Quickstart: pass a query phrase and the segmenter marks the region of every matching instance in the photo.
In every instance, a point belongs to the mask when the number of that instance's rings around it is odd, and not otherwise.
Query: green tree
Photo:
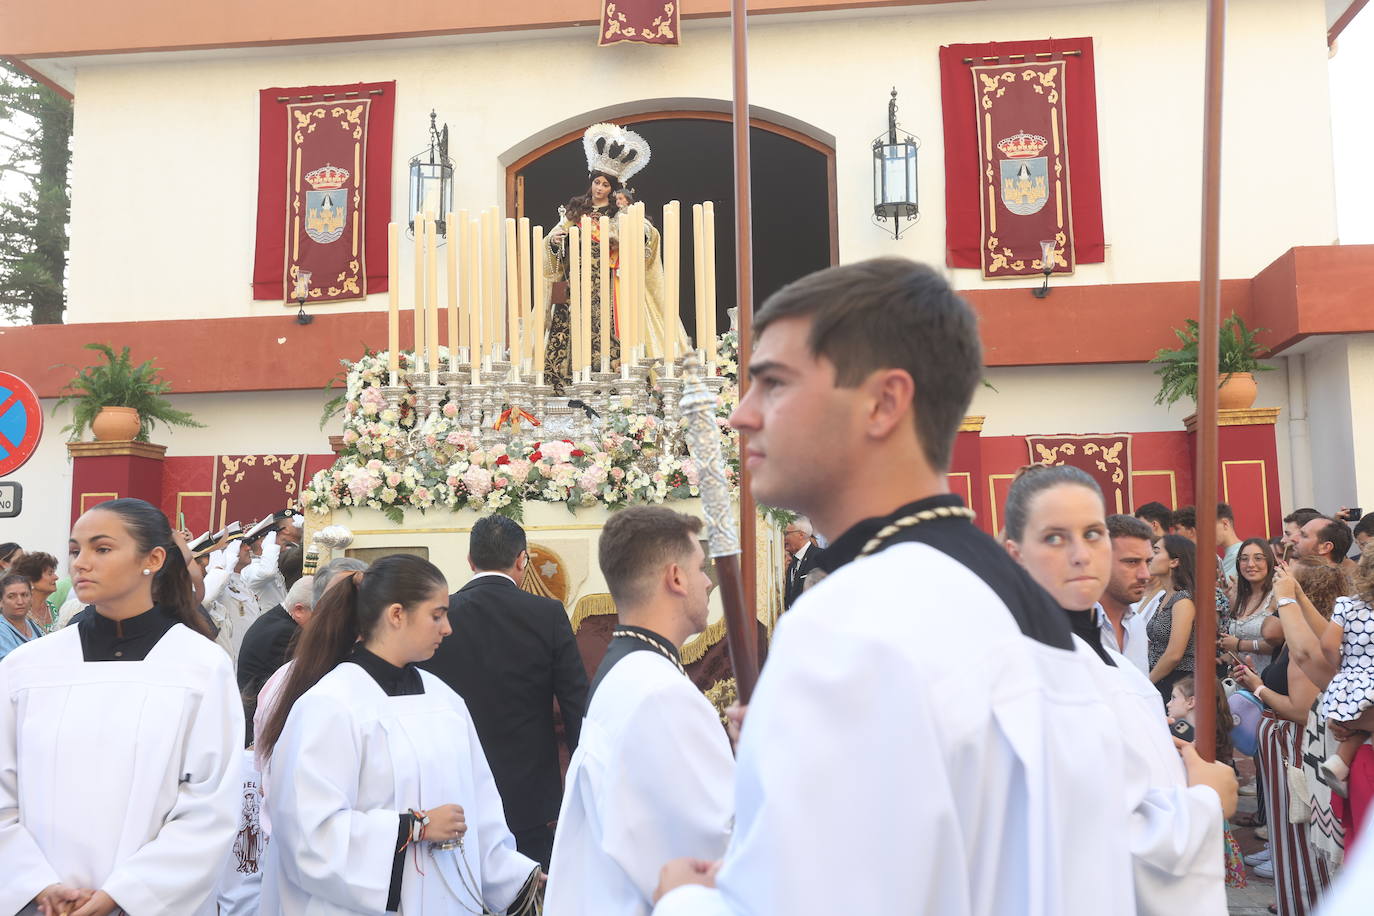
[[[72,106],[70,100],[19,71],[12,62],[0,58],[0,166],[0,317],[40,324],[55,324],[63,321],[69,208],[68,172],[71,156]]]

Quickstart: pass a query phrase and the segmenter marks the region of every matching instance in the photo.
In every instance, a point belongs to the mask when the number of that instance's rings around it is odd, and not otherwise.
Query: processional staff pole
[[[731,21],[733,60],[733,103],[735,244],[739,391],[741,400],[750,386],[745,364],[752,350],[753,274],[752,241],[750,124],[748,93],[747,0],[731,0]],[[730,653],[736,676],[740,702],[748,702],[758,671],[756,595],[756,523],[757,515],[750,488],[750,475],[745,462],[741,461],[738,481],[739,527],[742,554],[738,560],[740,571],[736,612],[726,617]],[[724,590],[727,582],[721,579],[722,598],[726,608],[731,607]],[[740,452],[744,454],[744,439],[741,435]]]
[[[1196,469],[1197,561],[1195,593],[1196,721],[1196,749],[1208,761],[1215,760],[1216,679],[1212,676],[1217,624],[1215,594],[1217,561],[1216,536],[1217,480],[1218,469],[1217,382],[1219,371],[1220,278],[1219,271],[1222,107],[1225,40],[1226,0],[1207,0],[1206,51],[1206,87],[1204,118],[1204,157],[1200,301],[1198,339],[1198,355]]]

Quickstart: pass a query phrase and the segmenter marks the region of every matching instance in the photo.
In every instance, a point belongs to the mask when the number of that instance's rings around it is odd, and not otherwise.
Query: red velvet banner
[[[1100,435],[1031,436],[1026,438],[1031,462],[1053,465],[1069,465],[1085,471],[1098,483],[1103,493],[1108,513],[1132,513],[1134,508],[1131,443],[1131,434]]]
[[[598,45],[605,46],[625,41],[659,45],[680,45],[680,28],[679,5],[675,0],[602,0],[602,10]]]
[[[260,145],[257,232],[253,286],[255,299],[278,299],[293,306],[304,287],[309,302],[353,300],[387,289],[386,227],[390,219],[394,82],[265,90],[260,92]]]
[[[1053,179],[1063,180],[1064,233],[1061,272],[1069,272],[1072,264],[1101,262],[1105,260],[1092,39],[951,45],[940,48],[946,179],[947,261],[950,267],[981,268],[987,278],[1040,273],[1040,239],[1058,238],[1058,227],[1040,225],[1058,221]],[[1032,208],[1040,201],[1036,183],[1039,166],[1010,160],[1031,160],[1045,157],[1046,198],[1034,213],[1023,215],[1010,208],[1005,192],[1020,210]],[[1055,177],[1053,123],[1053,110],[1058,110],[1059,156],[1065,174]],[[1054,93],[1040,81],[1047,68],[1060,68]],[[1035,153],[1036,140],[1015,140],[1018,133],[1045,139],[1045,146]],[[985,214],[997,217],[998,231],[985,224]],[[997,77],[990,92],[980,76]],[[996,184],[990,212],[987,190],[990,184]],[[1017,112],[1036,117],[1032,122],[1019,121]],[[1010,169],[1010,188],[1004,181],[1002,169]],[[1000,79],[1002,73],[1013,74],[1013,80]],[[990,126],[985,115],[995,116]]]

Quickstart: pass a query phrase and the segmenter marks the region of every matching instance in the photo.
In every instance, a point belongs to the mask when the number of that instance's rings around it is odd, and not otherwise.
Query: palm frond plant
[[[1181,344],[1177,349],[1160,349],[1151,361],[1157,368],[1153,371],[1162,380],[1154,402],[1161,405],[1170,405],[1186,397],[1196,401],[1198,388],[1198,320],[1188,319],[1184,329],[1173,329]],[[1266,328],[1249,329],[1242,318],[1234,313],[1222,321],[1219,330],[1219,368],[1218,388],[1235,374],[1271,371],[1274,367],[1260,363],[1260,358],[1269,351],[1256,340],[1256,336]]]
[[[103,407],[130,407],[138,412],[140,424],[136,441],[148,442],[151,429],[158,421],[168,426],[204,427],[187,412],[175,409],[163,395],[170,392],[171,384],[160,377],[159,371],[151,359],[135,366],[130,357],[130,349],[126,346],[117,354],[108,344],[88,343],[85,348],[99,352],[105,361],[81,369],[62,391],[68,392],[57,401],[53,412],[67,404],[72,404],[72,422],[61,430],[70,433],[69,439],[76,442],[89,428]]]

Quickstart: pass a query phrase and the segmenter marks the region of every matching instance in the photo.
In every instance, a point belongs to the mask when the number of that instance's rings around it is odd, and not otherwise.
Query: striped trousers
[[[1316,910],[1319,899],[1331,881],[1326,863],[1317,856],[1309,840],[1307,824],[1290,824],[1288,817],[1289,795],[1287,765],[1301,766],[1303,729],[1295,723],[1279,719],[1271,712],[1265,711],[1259,726],[1259,746],[1258,763],[1263,773],[1262,783],[1266,798],[1270,841],[1273,857],[1275,889],[1279,916],[1308,916]]]

